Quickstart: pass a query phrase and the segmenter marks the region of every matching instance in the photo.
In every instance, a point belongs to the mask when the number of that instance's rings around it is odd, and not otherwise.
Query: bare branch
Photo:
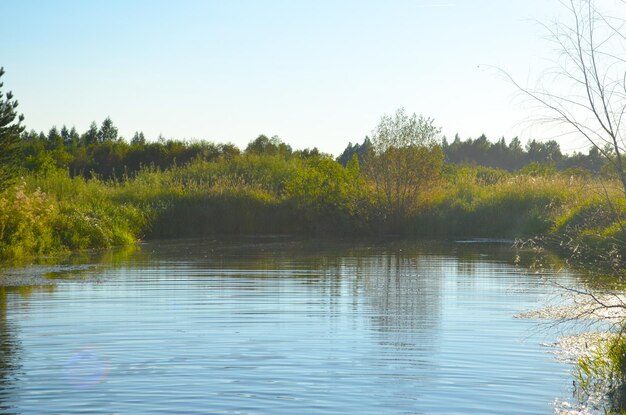
[[[626,20],[604,15],[595,5],[594,0],[559,0],[571,18],[570,24],[558,22],[549,25],[542,24],[548,35],[548,39],[554,43],[557,49],[554,69],[543,76],[547,86],[531,88],[523,87],[504,71],[496,67],[512,85],[537,104],[543,111],[547,110],[553,116],[541,118],[543,122],[548,122],[558,125],[567,125],[601,153],[604,158],[615,167],[626,197],[626,173],[622,159],[625,151],[624,136],[626,132],[624,125],[626,109],[626,55],[625,36]],[[605,147],[608,143],[610,150]]]

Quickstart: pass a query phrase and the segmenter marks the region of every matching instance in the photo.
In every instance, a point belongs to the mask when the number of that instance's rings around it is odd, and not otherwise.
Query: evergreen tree
[[[108,116],[103,122],[98,133],[98,141],[101,142],[113,141],[117,140],[118,136],[118,130],[113,124],[112,120]]]
[[[63,125],[60,133],[63,139],[64,144],[70,144],[71,142],[70,136],[70,132],[66,125]]]
[[[73,126],[70,131],[69,134],[69,139],[71,144],[75,146],[77,146],[78,145],[80,141],[80,137],[75,127]]]
[[[88,145],[94,144],[97,143],[98,139],[98,128],[96,123],[92,122],[90,125],[89,129],[82,135],[81,140],[83,144]]]
[[[146,140],[143,132],[135,132],[131,140],[131,144],[134,145],[144,145],[146,144]]]
[[[64,140],[62,135],[58,130],[56,126],[53,126],[49,131],[47,137],[47,147],[50,149],[58,149],[63,147],[63,144]]]
[[[6,189],[11,183],[17,175],[17,163],[19,159],[19,152],[20,134],[25,130],[21,123],[24,119],[23,115],[18,116],[16,109],[18,106],[18,101],[13,98],[12,92],[8,92],[5,97],[1,90],[4,83],[0,82],[0,190]],[[4,75],[5,71],[0,66],[0,78]]]
[[[371,142],[370,138],[366,136],[362,144],[357,144],[352,145],[351,141],[341,155],[336,160],[345,167],[346,167],[353,157],[353,155],[357,155],[358,161],[362,164],[364,160],[364,156],[368,153],[371,147]]]

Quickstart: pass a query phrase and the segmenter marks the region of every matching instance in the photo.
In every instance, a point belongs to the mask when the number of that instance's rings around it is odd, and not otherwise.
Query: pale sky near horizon
[[[130,138],[135,131],[143,131],[152,141],[158,137],[232,142],[242,147],[260,134],[277,135],[295,148],[314,147],[338,155],[349,142],[361,142],[385,113],[393,113],[398,107],[433,118],[446,136],[476,137],[484,133],[490,138],[551,139],[551,131],[529,122],[530,116],[514,87],[491,67],[503,68],[524,85],[544,70],[553,54],[540,23],[562,18],[564,9],[557,0],[375,0],[340,1],[310,0],[150,1],[146,0],[70,1],[0,0],[0,64],[6,71],[3,91],[13,91],[25,116],[27,128],[46,131],[52,126],[73,125],[82,133],[94,119],[98,124],[109,115],[123,136]],[[583,141],[560,141],[564,150],[580,149]],[[598,3],[612,8],[617,0],[605,0]]]

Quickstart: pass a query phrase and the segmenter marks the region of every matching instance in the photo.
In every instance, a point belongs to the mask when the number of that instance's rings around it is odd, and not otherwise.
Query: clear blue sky
[[[259,134],[277,135],[296,148],[315,147],[337,155],[349,142],[361,141],[375,126],[381,115],[399,108],[432,117],[449,138],[458,132],[463,138],[484,133],[490,138],[550,138],[548,131],[528,124],[529,113],[519,102],[515,89],[487,65],[502,67],[523,83],[542,71],[551,52],[538,22],[558,18],[563,9],[557,0],[499,0],[327,1],[323,0],[123,1],[62,1],[0,0],[0,66],[5,66],[5,90],[14,90],[28,127],[39,131],[66,124],[84,132],[90,123],[110,116],[125,138],[142,129],[150,140],[161,134],[167,138],[192,138],[245,145]],[[562,144],[565,149],[580,147],[580,142]]]

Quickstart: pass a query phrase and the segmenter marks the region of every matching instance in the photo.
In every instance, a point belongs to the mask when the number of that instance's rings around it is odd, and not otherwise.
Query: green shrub
[[[12,258],[25,256],[31,254],[41,254],[60,249],[60,245],[54,234],[54,224],[59,214],[59,209],[56,201],[40,190],[30,191],[26,190],[26,186],[22,183],[14,188],[4,191],[0,200],[0,256]]]

